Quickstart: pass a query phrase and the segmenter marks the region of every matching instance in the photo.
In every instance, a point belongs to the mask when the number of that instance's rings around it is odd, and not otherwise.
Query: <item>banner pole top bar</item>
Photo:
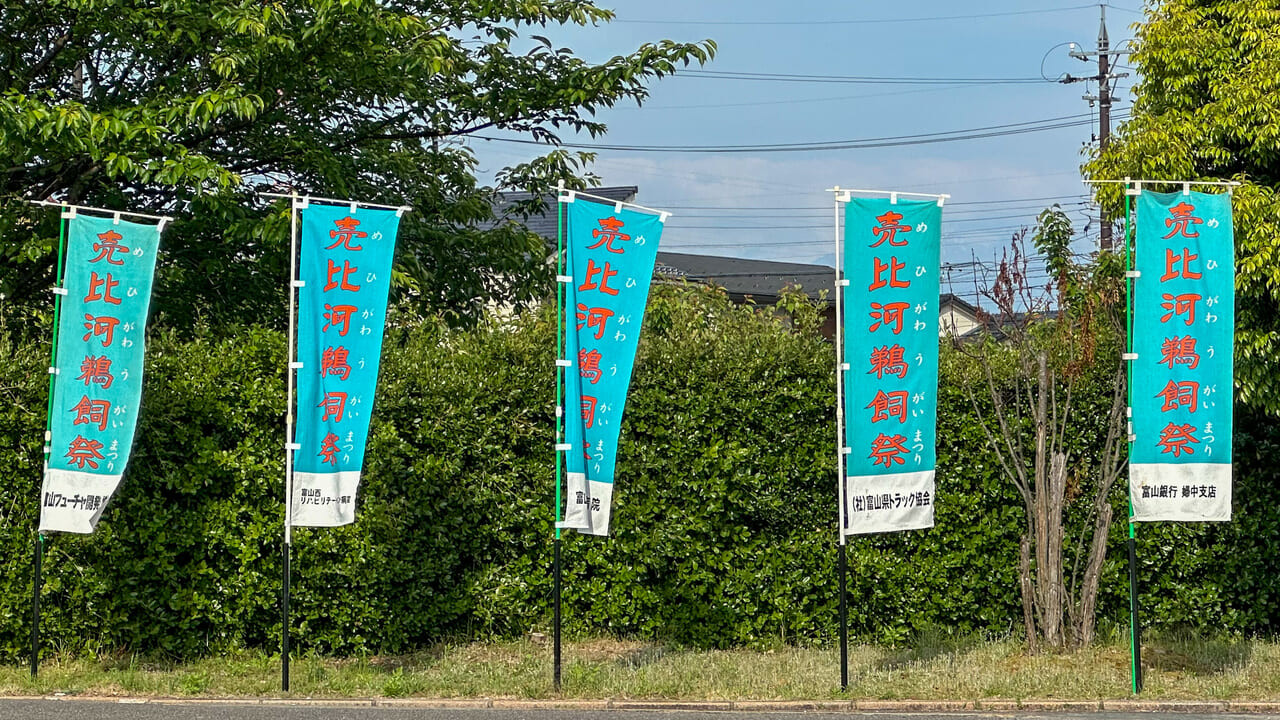
[[[160,221],[161,225],[173,221],[172,216],[161,216],[125,211],[113,210],[73,204],[62,202],[54,202],[38,200],[25,200],[30,204],[48,207],[59,207],[69,210],[73,217],[76,212],[87,212],[100,213],[112,218],[118,224],[121,217],[129,217],[149,219]]]
[[[950,198],[951,194],[932,194],[901,191],[895,191],[860,189],[845,189],[838,186],[827,190],[834,193],[838,202],[849,202],[854,194],[863,195],[888,195],[892,203],[896,204],[898,197],[908,197],[930,199],[936,200],[939,207],[944,206],[945,200]]]
[[[356,207],[365,207],[396,210],[399,215],[413,210],[411,206],[403,205],[392,205],[344,199],[327,198],[295,193],[274,193],[262,192],[257,194],[264,197],[284,199],[291,198],[296,200],[305,198],[309,202],[338,205],[349,205],[354,213]]]
[[[1083,179],[1082,183],[1090,185],[1109,184],[1125,184],[1128,195],[1140,195],[1144,185],[1170,185],[1181,186],[1184,195],[1189,195],[1193,186],[1218,187],[1225,187],[1228,194],[1232,194],[1235,188],[1241,186],[1242,182],[1234,181],[1207,181],[1185,180],[1151,180],[1147,179],[1139,180],[1126,178],[1122,180],[1102,179]]]
[[[627,207],[659,215],[659,220],[664,223],[673,213],[632,203],[625,202],[576,190],[570,190],[558,186],[559,202],[571,203],[578,196],[600,201],[605,204],[613,204],[616,212],[620,212],[623,207]]]

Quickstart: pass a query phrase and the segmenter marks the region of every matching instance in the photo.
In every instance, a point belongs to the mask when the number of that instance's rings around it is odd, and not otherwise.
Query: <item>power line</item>
[[[793,220],[831,218],[832,208],[803,207],[805,208],[784,208],[771,212],[754,213],[749,211],[758,208],[708,208],[712,210],[728,210],[730,214],[715,212],[681,212],[673,222],[681,222],[691,219],[717,219],[722,220],[755,219],[768,219]],[[1042,203],[1030,203],[1022,205],[1003,205],[999,207],[968,208],[943,213],[948,222],[973,221],[969,216],[978,215],[998,211],[1033,211],[1037,216],[1046,206]],[[1073,212],[1093,203],[1082,198],[1074,202],[1055,202],[1063,212]],[[984,219],[997,219],[1011,216],[992,216]],[[670,206],[664,205],[665,209],[675,209]]]
[[[831,212],[832,205],[818,206],[791,207],[773,206],[715,206],[679,205],[663,204],[664,209],[675,210],[821,210]],[[961,206],[1018,203],[1041,201],[1074,199],[1086,197],[1083,193],[1074,195],[1047,196],[1028,198],[1018,198],[998,200],[947,202],[945,207]]]
[[[745,225],[688,225],[678,222],[676,216],[668,221],[668,227],[683,229],[733,229],[746,231],[763,230],[819,229],[832,227],[831,223],[819,224],[779,226]],[[951,225],[958,223],[987,222],[1001,220],[1027,218],[1028,214],[1015,214],[985,217],[952,219],[948,220],[944,218],[944,224]],[[713,219],[713,216],[705,216],[704,219]]]
[[[907,146],[999,137],[1087,125],[1091,123],[1091,114],[1086,114],[942,132],[841,141],[833,141],[747,145],[694,146],[655,145],[651,146],[559,142],[551,143],[535,140],[477,135],[471,136],[478,139],[528,145],[551,145],[580,149],[664,153],[748,153],[808,152]]]
[[[720,20],[666,20],[644,19],[613,19],[610,23],[631,24],[741,26],[799,26],[822,25],[855,25],[917,23],[1030,15],[1065,12],[1096,7],[1096,5],[1082,5],[1060,8],[1055,8],[945,16],[921,16],[897,18],[806,21],[784,20],[770,21]]]
[[[640,107],[646,111],[657,110],[682,110],[699,109],[787,105],[827,102],[883,97],[940,92],[965,88],[965,85],[940,86],[890,92],[872,93],[844,96],[746,102],[679,105],[658,105],[646,104]]]
[[[1053,80],[1046,81],[1043,77],[966,77],[844,76],[703,70],[690,69],[677,71],[673,77],[689,77],[707,79],[772,82],[816,83],[823,84],[918,85],[988,85],[1011,84],[1044,84],[1054,82]]]
[[[729,247],[746,249],[766,248],[770,247],[833,246],[833,241],[829,238],[818,240],[798,240],[752,243],[737,242],[717,243],[694,243],[686,245],[670,246],[665,247],[663,251],[673,251],[703,248]],[[966,240],[972,238],[999,236],[999,242],[1005,242],[1005,235],[1018,231],[1022,227],[994,228],[975,231],[971,234],[957,234],[945,235],[941,238],[943,246],[955,246],[948,240]],[[990,243],[967,243],[968,246],[980,246]]]

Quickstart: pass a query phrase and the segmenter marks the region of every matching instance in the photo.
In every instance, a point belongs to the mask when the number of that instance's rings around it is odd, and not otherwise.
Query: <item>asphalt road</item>
[[[1257,720],[1261,715],[1172,713],[1003,713],[903,714],[881,713],[770,713],[727,711],[683,711],[577,710],[455,709],[330,706],[271,706],[199,704],[125,704],[114,702],[34,700],[0,700],[0,720],[552,720],[715,720],[777,720],[802,715],[807,720],[848,720],[855,715],[883,720],[982,720],[988,718],[1016,718],[1028,720],[1156,720],[1164,717],[1182,720]]]

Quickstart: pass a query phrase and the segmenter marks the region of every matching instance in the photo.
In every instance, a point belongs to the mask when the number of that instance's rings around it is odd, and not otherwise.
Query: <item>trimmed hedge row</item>
[[[565,620],[568,633],[642,636],[701,646],[830,642],[836,631],[834,361],[831,345],[778,317],[731,305],[723,296],[682,288],[657,288],[651,302],[624,425],[611,539],[565,535]],[[546,312],[521,318],[514,326],[453,332],[429,323],[388,333],[356,525],[294,532],[294,635],[299,645],[324,654],[410,651],[443,639],[511,637],[550,625],[555,317]],[[43,632],[50,651],[90,652],[126,649],[186,658],[238,647],[277,648],[283,512],[284,338],[277,332],[247,328],[233,337],[181,339],[163,332],[151,340],[139,439],[123,484],[93,536],[56,536],[47,547]],[[896,643],[925,628],[1001,633],[1021,628],[1016,542],[1024,522],[1020,502],[991,461],[952,363],[943,360],[936,529],[850,541],[850,623],[861,639]],[[1160,525],[1141,529],[1143,601],[1151,623],[1272,633],[1280,611],[1275,469],[1280,466],[1280,432],[1246,414],[1237,420],[1236,520],[1228,525]],[[11,359],[0,372],[0,466],[6,469],[0,496],[0,652],[14,660],[27,652],[31,567],[44,415],[46,348],[0,338],[0,350]],[[1116,525],[1101,598],[1102,629],[1123,624],[1127,608],[1122,525]],[[1093,429],[1082,426],[1078,438],[1087,447]]]

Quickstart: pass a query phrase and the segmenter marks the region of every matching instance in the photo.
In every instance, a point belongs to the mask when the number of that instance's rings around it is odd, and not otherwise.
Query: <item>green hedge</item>
[[[731,305],[723,296],[680,288],[659,288],[652,298],[623,430],[612,538],[565,535],[564,616],[568,633],[651,637],[700,646],[831,642],[836,630],[834,373],[832,345],[778,317]],[[299,645],[319,653],[405,652],[442,639],[510,637],[550,626],[555,317],[546,312],[508,325],[454,332],[428,323],[389,332],[355,526],[295,531],[294,634]],[[57,536],[48,547],[43,629],[49,651],[133,650],[186,658],[237,647],[277,648],[283,511],[284,339],[276,332],[248,328],[233,337],[183,339],[163,333],[151,340],[139,439],[123,484],[93,536]],[[850,621],[859,639],[896,643],[925,628],[1001,633],[1021,629],[1016,563],[1023,516],[1016,494],[995,469],[951,363],[943,360],[936,529],[850,540]],[[1270,634],[1280,613],[1275,470],[1280,464],[1280,432],[1245,414],[1238,419],[1236,517],[1232,524],[1143,527],[1140,552],[1146,613],[1151,622]],[[14,660],[27,652],[30,582],[46,386],[47,348],[0,338],[8,362],[0,372],[0,464],[6,471],[0,494],[0,652]],[[1100,607],[1104,629],[1125,622],[1124,526],[1116,525]],[[1086,422],[1076,437],[1086,447],[1092,438]],[[1117,490],[1117,517],[1124,517],[1122,488]],[[1105,388],[1086,390],[1102,402]]]

